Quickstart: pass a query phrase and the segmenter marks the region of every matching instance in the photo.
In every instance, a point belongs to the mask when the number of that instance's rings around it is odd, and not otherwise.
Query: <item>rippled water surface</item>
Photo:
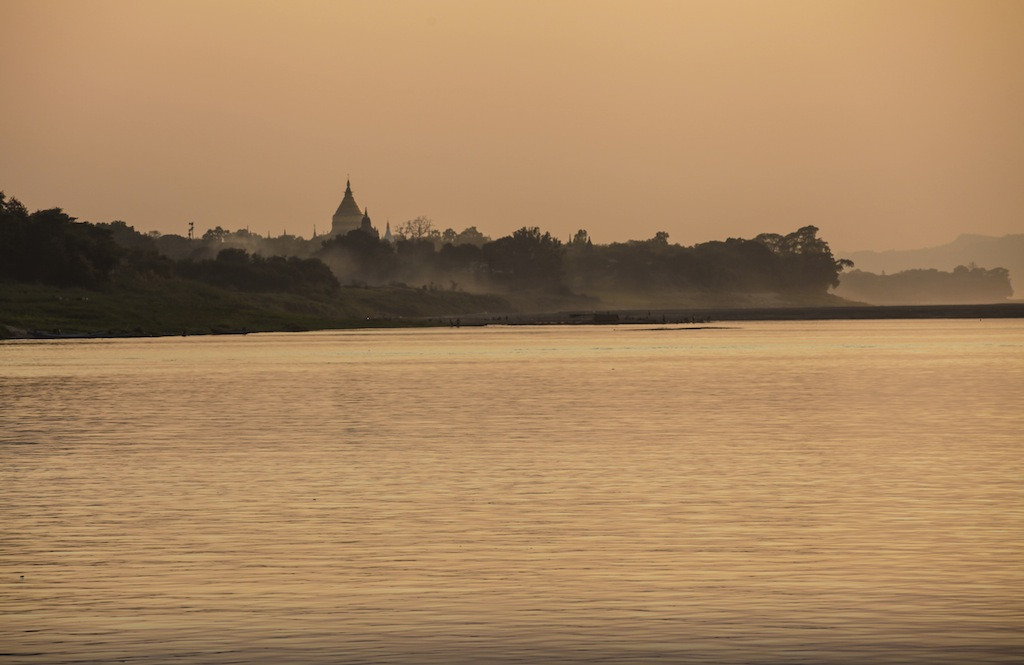
[[[1010,663],[1024,658],[1024,321],[937,321],[741,323],[719,328],[533,327],[330,332],[226,337],[0,343],[0,662],[351,663],[596,662],[824,663]]]

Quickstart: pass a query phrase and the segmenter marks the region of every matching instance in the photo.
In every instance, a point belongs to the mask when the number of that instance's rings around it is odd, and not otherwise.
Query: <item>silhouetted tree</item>
[[[536,227],[523,227],[512,234],[484,245],[482,249],[492,278],[499,282],[513,287],[534,289],[539,288],[557,289],[561,287],[563,250],[562,243],[547,232],[543,233]]]
[[[207,230],[202,237],[202,240],[206,241],[219,243],[224,242],[230,232],[217,225],[215,228]]]
[[[813,291],[825,291],[839,284],[839,275],[844,267],[852,266],[852,262],[835,259],[828,245],[824,240],[817,237],[818,228],[814,226],[805,226],[785,236],[774,234],[761,234],[754,239],[766,246],[779,260],[781,269],[778,273],[781,287],[790,290]]]
[[[123,251],[116,272],[128,274],[134,279],[148,279],[158,277],[171,277],[174,273],[174,262],[166,256],[161,255],[158,244],[159,234],[142,234],[123,221],[115,221],[108,224],[100,223],[95,226],[111,231],[113,240]]]
[[[399,238],[409,240],[429,240],[433,242],[441,240],[441,234],[433,226],[433,221],[424,216],[420,216],[405,222],[398,226],[395,233]]]
[[[462,245],[469,244],[481,247],[492,239],[483,234],[474,226],[469,226],[457,235],[453,244],[458,245]]]
[[[13,198],[9,200],[0,191],[0,276],[22,281],[36,281],[61,286],[81,286],[92,287],[107,280],[123,252],[113,240],[111,231],[85,222],[78,222],[58,208],[37,211],[29,214],[21,203]]]

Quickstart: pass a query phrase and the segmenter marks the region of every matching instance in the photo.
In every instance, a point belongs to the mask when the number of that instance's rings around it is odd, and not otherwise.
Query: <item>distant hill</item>
[[[998,237],[970,234],[962,234],[953,242],[940,246],[911,250],[836,252],[836,256],[852,260],[858,270],[879,274],[884,273],[890,274],[913,269],[935,269],[950,272],[960,265],[968,266],[973,263],[980,267],[990,269],[1000,267],[1008,269],[1017,297],[1024,293],[1024,234],[1015,234]]]

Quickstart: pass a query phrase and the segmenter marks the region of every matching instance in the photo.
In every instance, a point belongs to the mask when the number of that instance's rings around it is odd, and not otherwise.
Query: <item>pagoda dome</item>
[[[347,181],[344,196],[332,218],[331,236],[346,235],[349,231],[361,228],[364,213],[357,204],[354,198],[349,181]]]

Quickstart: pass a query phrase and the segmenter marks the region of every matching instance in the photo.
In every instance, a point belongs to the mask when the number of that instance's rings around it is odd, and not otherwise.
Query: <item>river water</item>
[[[501,327],[115,340],[21,341],[0,343],[0,662],[349,663],[627,662],[708,663],[1009,663],[1024,661],[1024,320],[743,322],[720,327],[653,326]]]

